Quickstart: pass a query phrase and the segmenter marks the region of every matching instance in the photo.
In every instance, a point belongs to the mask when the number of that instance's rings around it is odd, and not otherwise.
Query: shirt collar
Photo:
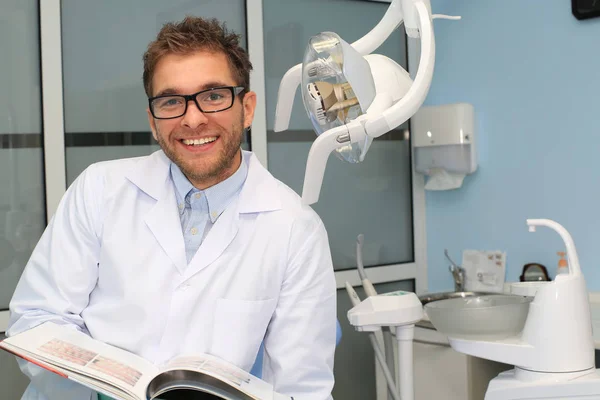
[[[178,203],[182,204],[185,200],[188,193],[195,189],[191,183],[175,163],[171,162],[170,165],[170,171],[171,175],[176,191],[177,199]]]
[[[233,175],[213,186],[201,191],[195,188],[175,163],[171,162],[170,166],[171,174],[176,190],[177,198],[179,203],[186,201],[186,196],[193,192],[201,192],[206,198],[208,205],[209,217],[214,224],[217,219],[223,212],[230,203],[233,198],[239,193],[246,179],[248,172],[247,160],[243,156],[239,167]]]

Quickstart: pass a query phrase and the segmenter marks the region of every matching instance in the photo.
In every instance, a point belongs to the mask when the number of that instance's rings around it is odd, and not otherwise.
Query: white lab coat
[[[149,156],[97,163],[87,168],[68,190],[33,253],[10,304],[9,336],[50,320],[88,332],[92,337],[135,353],[158,365],[182,353],[211,353],[250,371],[263,338],[265,347],[263,378],[273,383],[276,391],[297,399],[329,399],[333,384],[333,363],[336,334],[336,286],[326,231],[320,219],[312,209],[301,204],[299,196],[272,176],[250,152],[244,152],[243,157],[249,168],[247,179],[240,193],[219,217],[188,266],[173,184],[169,174],[169,160],[161,150]],[[23,398],[27,400],[83,400],[95,395],[91,391],[22,361],[22,368],[33,380]]]

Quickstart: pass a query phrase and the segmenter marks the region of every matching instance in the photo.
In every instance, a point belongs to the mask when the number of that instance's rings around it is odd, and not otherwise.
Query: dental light
[[[458,19],[442,15],[431,15],[430,0],[393,0],[382,20],[366,35],[350,45],[334,32],[323,32],[311,38],[305,52],[303,62],[293,67],[284,75],[279,88],[274,127],[276,132],[288,129],[296,89],[300,84],[304,105],[317,136],[309,152],[305,174],[302,198],[307,205],[318,201],[328,157],[333,151],[342,160],[352,163],[362,162],[374,138],[378,137],[400,126],[416,113],[425,99],[432,80],[435,56],[435,48],[432,18]],[[408,36],[421,39],[421,52],[419,66],[414,82],[403,67],[387,57],[373,53],[403,22]]]

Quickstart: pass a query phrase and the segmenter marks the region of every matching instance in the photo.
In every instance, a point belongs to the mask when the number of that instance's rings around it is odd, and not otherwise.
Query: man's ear
[[[150,128],[152,132],[153,136],[156,141],[158,141],[157,135],[157,131],[156,127],[155,120],[152,115],[152,114],[148,107],[147,110],[148,119],[150,127]]]
[[[249,128],[253,121],[257,98],[255,92],[250,91],[244,95],[243,99],[244,119],[244,128]]]

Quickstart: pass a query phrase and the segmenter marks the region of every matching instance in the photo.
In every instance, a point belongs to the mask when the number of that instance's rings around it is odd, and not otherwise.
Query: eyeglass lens
[[[232,91],[228,88],[221,88],[219,89],[214,89],[202,92],[196,95],[196,100],[202,112],[217,112],[231,107],[233,103],[233,96]],[[182,96],[174,95],[157,98],[152,102],[153,112],[157,118],[173,118],[185,114],[187,105],[187,100]]]

